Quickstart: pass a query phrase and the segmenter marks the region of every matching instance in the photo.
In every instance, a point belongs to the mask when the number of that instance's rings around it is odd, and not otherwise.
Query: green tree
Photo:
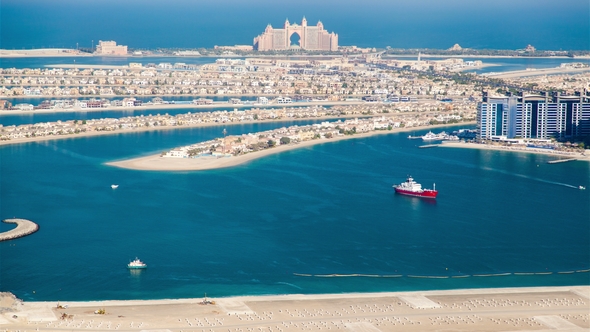
[[[269,140],[268,142],[268,146],[270,147],[274,147],[276,145],[276,141],[272,140]]]
[[[283,144],[289,144],[291,141],[292,140],[288,137],[283,137],[280,139],[280,143]]]

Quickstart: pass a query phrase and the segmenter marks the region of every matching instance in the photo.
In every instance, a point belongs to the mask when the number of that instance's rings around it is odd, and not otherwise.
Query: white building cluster
[[[345,58],[311,60],[261,59],[218,59],[215,63],[200,66],[182,63],[165,63],[144,65],[132,62],[126,67],[117,68],[23,69],[8,68],[0,70],[0,97],[37,96],[107,96],[186,95],[200,96],[223,95],[279,95],[293,98],[298,95],[322,99],[337,100],[374,96],[380,99],[411,97],[426,99],[433,99],[437,96],[457,98],[479,98],[481,94],[474,84],[459,84],[451,79],[441,78],[435,80],[425,77],[411,76],[399,72],[396,66],[402,64],[395,60],[378,60],[391,65],[379,67],[370,62],[350,61]]]
[[[387,120],[408,127],[427,125],[449,111],[445,110],[408,109],[406,113],[391,105],[367,104],[352,106],[336,106],[329,108],[315,106],[302,108],[294,107],[285,107],[278,109],[256,109],[242,110],[186,113],[173,116],[168,114],[129,117],[63,121],[21,125],[17,126],[0,126],[0,140],[9,140],[53,135],[57,136],[78,134],[84,132],[104,132],[123,131],[162,127],[181,127],[259,121],[269,121],[324,118],[375,116],[384,116]],[[365,130],[365,124],[358,124],[356,131],[361,132]],[[373,123],[373,127],[382,129],[383,125],[379,121]],[[465,120],[473,119],[467,115],[460,118]]]

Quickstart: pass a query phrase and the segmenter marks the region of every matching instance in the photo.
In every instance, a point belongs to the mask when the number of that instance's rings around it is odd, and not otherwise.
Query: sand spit
[[[200,299],[129,301],[59,302],[29,302],[21,303],[14,299],[0,302],[12,306],[0,312],[0,327],[9,330],[43,330],[62,331],[79,330],[102,331],[202,331],[216,332],[227,331],[316,331],[325,330],[360,331],[548,331],[587,331],[590,327],[590,286],[573,286],[569,287],[549,287],[457,290],[384,293],[367,293],[303,295],[253,296],[208,299],[205,303]],[[95,314],[99,309],[104,309],[105,314]],[[10,293],[0,293],[1,297],[8,297]]]
[[[301,148],[309,147],[314,145],[340,141],[343,140],[364,138],[379,135],[413,131],[417,131],[429,128],[444,127],[449,125],[439,125],[435,126],[424,126],[404,128],[395,128],[391,130],[372,131],[368,133],[340,136],[328,139],[318,139],[305,141],[297,143],[279,146],[238,156],[226,157],[209,157],[187,158],[178,158],[162,157],[158,154],[149,156],[119,161],[109,162],[107,165],[130,169],[141,170],[166,171],[185,171],[190,170],[197,171],[231,167],[243,164],[253,160],[274,154]],[[473,123],[465,123],[465,125],[469,125]]]

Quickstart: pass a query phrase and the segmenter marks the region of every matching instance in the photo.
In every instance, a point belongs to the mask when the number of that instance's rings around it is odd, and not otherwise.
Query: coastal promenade
[[[76,330],[99,331],[206,331],[211,332],[302,331],[408,331],[587,331],[590,327],[590,286],[566,286],[560,287],[505,288],[432,291],[306,295],[247,296],[225,298],[128,301],[52,302],[22,302],[9,293],[0,293],[0,328],[11,330],[67,331]],[[104,314],[95,314],[99,310],[104,310]]]
[[[545,149],[514,146],[506,146],[485,144],[462,142],[443,142],[442,144],[436,145],[441,147],[456,148],[465,148],[486,150],[503,151],[516,152],[540,154],[552,156],[559,158],[575,158],[575,160],[590,162],[590,151],[588,150],[583,154],[574,152],[558,151]]]
[[[26,236],[36,232],[40,228],[37,224],[31,221],[24,219],[20,219],[14,218],[16,219],[5,219],[1,222],[9,223],[13,223],[17,225],[14,229],[4,232],[0,233],[0,241],[6,241]]]

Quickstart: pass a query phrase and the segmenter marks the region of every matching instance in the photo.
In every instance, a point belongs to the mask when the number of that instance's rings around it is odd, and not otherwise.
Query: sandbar
[[[266,149],[237,156],[225,157],[172,158],[170,157],[161,157],[159,154],[125,160],[109,162],[105,164],[112,166],[129,169],[159,171],[192,171],[207,170],[237,166],[259,158],[296,149],[308,147],[315,145],[351,139],[358,139],[378,135],[389,134],[420,130],[429,128],[444,127],[450,126],[446,125],[423,126],[396,128],[389,130],[378,130],[360,134],[339,136],[328,139],[315,139],[291,144],[281,145],[271,148]],[[472,125],[474,122],[466,122],[465,125]]]
[[[244,296],[221,298],[194,299],[69,302],[22,302],[9,293],[0,293],[0,327],[9,330],[46,330],[61,331],[80,330],[103,331],[205,331],[213,332],[272,331],[321,331],[331,330],[354,331],[501,331],[587,331],[590,327],[590,286],[566,286],[562,287],[536,287],[399,292],[304,295]],[[105,314],[94,313],[102,309]]]

